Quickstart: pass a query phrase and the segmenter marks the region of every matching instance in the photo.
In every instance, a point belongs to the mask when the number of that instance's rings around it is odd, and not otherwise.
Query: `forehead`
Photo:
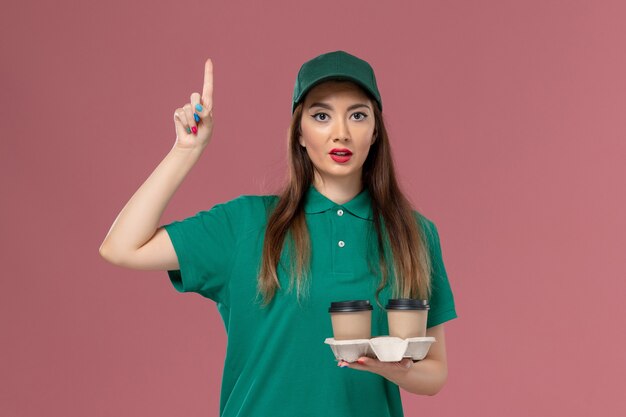
[[[336,98],[343,98],[363,101],[367,103],[370,100],[361,87],[350,81],[345,81],[333,80],[331,81],[326,81],[319,84],[314,87],[307,93],[304,101],[305,103],[314,101],[329,100]]]

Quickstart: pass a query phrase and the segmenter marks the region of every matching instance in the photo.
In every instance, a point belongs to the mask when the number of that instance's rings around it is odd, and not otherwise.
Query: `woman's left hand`
[[[342,367],[348,367],[353,369],[367,371],[375,373],[393,381],[398,379],[407,373],[413,364],[413,360],[409,358],[404,358],[398,362],[383,362],[375,358],[367,357],[361,357],[355,362],[350,363],[343,361],[339,361],[337,366]]]
[[[375,358],[360,356],[357,361],[350,363],[338,361],[337,366],[375,373],[398,385],[402,389],[410,393],[420,395],[436,395],[445,384],[447,377],[447,367],[444,331],[444,324],[440,324],[427,329],[426,336],[433,337],[437,340],[430,348],[426,357],[416,362],[409,358],[404,358],[398,362],[382,362]]]

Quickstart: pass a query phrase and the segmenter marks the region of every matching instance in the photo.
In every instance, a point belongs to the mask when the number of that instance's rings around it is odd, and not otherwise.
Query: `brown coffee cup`
[[[330,310],[334,339],[341,340],[367,339],[371,338],[371,318],[373,307],[368,300],[353,300],[349,301],[345,301],[331,302]]]
[[[404,339],[415,337],[425,337],[426,333],[427,318],[429,307],[428,300],[407,299],[399,298],[389,300],[386,307],[389,331],[389,336],[398,337]]]

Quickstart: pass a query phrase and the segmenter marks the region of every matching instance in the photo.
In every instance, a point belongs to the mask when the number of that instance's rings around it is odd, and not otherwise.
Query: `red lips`
[[[334,148],[329,154],[330,158],[334,161],[341,164],[346,163],[351,159],[352,153],[352,152],[347,149],[343,148],[344,149],[340,149]]]
[[[345,148],[334,148],[328,153],[333,154],[340,153],[344,153],[347,155],[352,155],[352,153],[349,149]]]

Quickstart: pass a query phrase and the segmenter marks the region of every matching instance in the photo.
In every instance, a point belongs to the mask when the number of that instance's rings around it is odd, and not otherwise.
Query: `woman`
[[[220,416],[403,416],[399,387],[416,394],[435,395],[445,383],[447,372],[443,323],[456,317],[454,301],[441,256],[439,239],[435,224],[413,209],[396,184],[389,141],[382,117],[382,102],[370,64],[341,50],[318,56],[302,65],[295,85],[292,106],[293,116],[289,132],[289,178],[279,195],[243,195],[183,220],[157,227],[165,206],[210,141],[213,124],[212,111],[213,70],[211,60],[206,61],[203,92],[191,94],[191,102],[175,111],[176,145],[119,214],[99,251],[111,263],[130,268],[167,270],[172,283],[178,292],[196,292],[216,302],[228,335],[220,405]],[[409,358],[392,364],[364,356],[356,362],[331,365],[335,358],[323,339],[333,336],[328,307],[333,300],[370,299],[377,302],[372,314],[372,335],[388,335],[384,303],[394,297],[430,299],[427,335],[436,338],[424,360],[414,363]]]

